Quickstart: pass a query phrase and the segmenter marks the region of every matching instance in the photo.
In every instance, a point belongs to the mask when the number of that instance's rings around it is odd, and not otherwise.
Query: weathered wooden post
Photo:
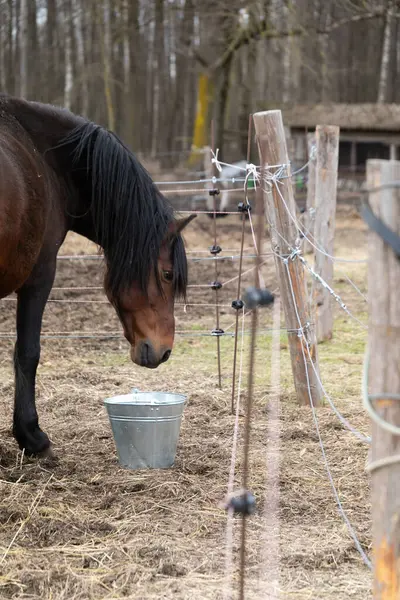
[[[368,381],[369,393],[375,397],[370,401],[377,414],[387,423],[400,427],[400,260],[389,245],[376,232],[369,230],[368,282],[369,318],[369,374]],[[374,570],[374,600],[394,600],[400,598],[400,435],[389,431],[373,420],[370,469],[372,480],[372,503]],[[369,193],[369,202],[374,215],[400,237],[400,189],[388,188]],[[372,189],[400,179],[400,161],[368,160],[367,165],[367,188]]]
[[[286,323],[296,392],[299,404],[310,405],[309,386],[314,405],[318,405],[321,398],[321,391],[311,360],[318,371],[316,338],[306,299],[304,268],[293,251],[299,247],[300,240],[293,219],[296,215],[295,204],[290,176],[290,168],[286,145],[281,110],[273,110],[253,114],[262,169],[268,170],[268,165],[287,165],[281,179],[269,187],[268,183],[263,184],[266,212],[270,225],[271,243],[274,253]],[[285,264],[284,257],[291,257]]]
[[[306,209],[304,221],[306,231],[313,235],[314,235],[315,200],[315,182],[316,160],[316,140],[315,133],[307,133],[308,158],[309,162],[308,169],[307,192],[306,205]],[[307,239],[304,239],[303,246],[303,253],[309,253],[313,252],[313,248]]]
[[[316,200],[314,230],[314,244],[323,248],[328,254],[333,255],[334,251],[334,243],[336,208],[339,137],[340,127],[325,125],[317,125],[316,132],[316,143],[317,149],[315,181],[315,196]],[[316,310],[316,323],[317,341],[321,342],[331,339],[333,334],[333,314],[331,296],[328,290],[315,280],[313,287],[313,297]],[[331,259],[322,252],[315,249],[315,271],[332,287],[334,265]]]

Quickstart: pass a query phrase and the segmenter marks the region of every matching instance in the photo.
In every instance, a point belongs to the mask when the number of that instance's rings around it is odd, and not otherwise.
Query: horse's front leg
[[[14,355],[15,385],[15,397],[13,427],[13,433],[21,449],[25,449],[26,454],[39,454],[45,452],[50,446],[49,437],[39,428],[38,417],[35,402],[35,386],[36,372],[40,357],[40,336],[43,312],[54,280],[56,260],[54,259],[49,264],[37,266],[29,280],[18,292],[17,317],[17,339]]]

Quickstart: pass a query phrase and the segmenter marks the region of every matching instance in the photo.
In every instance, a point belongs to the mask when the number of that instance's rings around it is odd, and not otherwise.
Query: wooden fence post
[[[333,255],[334,251],[334,243],[336,208],[339,137],[340,127],[325,125],[316,125],[316,142],[317,148],[315,189],[316,207],[314,227],[314,244],[322,246],[328,254]],[[317,342],[325,341],[332,338],[333,330],[333,315],[331,294],[319,283],[315,281],[313,285],[313,294],[316,317]],[[333,261],[321,252],[315,249],[315,270],[331,287],[333,279]]]
[[[270,223],[271,244],[275,255],[275,260],[288,334],[294,381],[298,402],[302,405],[310,405],[308,386],[310,389],[314,405],[318,405],[321,398],[321,389],[308,354],[318,372],[317,347],[314,329],[308,308],[303,264],[295,257],[285,264],[281,257],[290,256],[299,243],[298,232],[288,212],[295,218],[296,214],[291,178],[286,176],[270,189],[264,184],[264,198],[267,216]],[[269,165],[288,165],[284,174],[290,174],[290,170],[281,111],[273,110],[253,114],[259,150],[261,167],[267,169]],[[304,336],[298,334],[299,326],[304,328]],[[303,351],[307,363],[303,360]]]
[[[399,300],[400,280],[400,261],[390,247],[375,232],[369,231],[368,284],[369,316],[369,393],[378,397],[371,401],[378,415],[387,422],[400,427],[400,326],[400,304]],[[374,600],[396,600],[400,597],[400,436],[388,431],[372,420],[371,468],[374,571]],[[368,194],[370,205],[375,215],[400,237],[400,189],[388,188]],[[370,189],[395,181],[400,181],[400,161],[367,160],[367,184]],[[397,399],[389,397],[397,394]],[[382,465],[382,460],[386,461],[387,465]]]
[[[309,133],[307,136],[308,158],[309,162],[308,169],[307,188],[306,209],[304,221],[306,230],[312,235],[314,235],[315,204],[315,181],[316,159],[316,153],[315,149],[316,145],[316,140],[315,133]],[[309,242],[304,238],[303,247],[303,253],[309,253],[313,252],[313,248]]]

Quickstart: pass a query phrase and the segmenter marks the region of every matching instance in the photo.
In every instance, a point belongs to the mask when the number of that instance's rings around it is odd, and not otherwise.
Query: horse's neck
[[[91,194],[89,190],[85,190],[76,185],[68,175],[68,166],[65,155],[59,153],[64,159],[59,163],[53,153],[46,152],[54,147],[78,125],[84,121],[81,117],[77,117],[65,110],[34,102],[30,102],[17,98],[8,97],[0,99],[0,108],[4,107],[8,114],[15,118],[28,134],[36,148],[44,157],[52,172],[51,177],[57,176],[58,180],[57,189],[60,196],[60,200],[65,206],[65,212],[67,216],[67,225],[69,229],[97,243],[96,237],[90,211]],[[56,200],[53,196],[52,201]]]
[[[80,123],[82,119],[65,110],[48,105],[12,97],[3,97],[0,101],[0,107],[15,118],[30,136],[37,149],[42,153],[54,146],[70,132],[75,127]]]

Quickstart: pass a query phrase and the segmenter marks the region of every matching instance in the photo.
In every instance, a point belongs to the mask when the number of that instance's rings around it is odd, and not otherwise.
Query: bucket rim
[[[169,392],[159,392],[161,391],[154,392],[137,391],[134,393],[122,394],[104,399],[104,405],[108,406],[110,405],[115,406],[119,405],[126,406],[152,406],[156,405],[161,406],[165,406],[185,403],[188,400],[186,395]],[[144,396],[158,395],[158,394],[169,398],[163,401],[158,401],[156,400],[150,401],[141,400],[137,402],[133,400],[135,396],[143,397]]]

